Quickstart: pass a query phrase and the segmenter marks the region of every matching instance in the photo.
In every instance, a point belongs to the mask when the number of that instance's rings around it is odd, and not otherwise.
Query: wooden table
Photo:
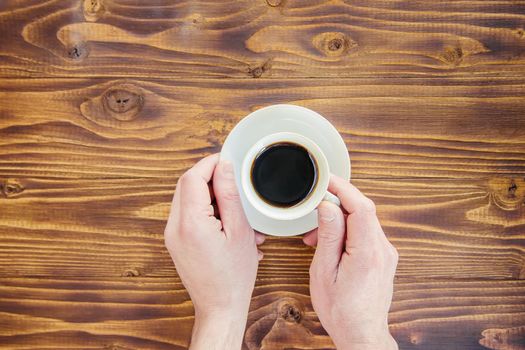
[[[388,237],[401,253],[390,317],[391,329],[402,349],[525,349],[525,2],[520,0],[398,0],[246,0],[242,1],[96,0],[1,0],[0,5],[0,349],[184,349],[188,344],[194,310],[163,244],[163,230],[177,178],[203,156],[219,151],[228,131],[249,112],[270,104],[291,103],[314,109],[331,121],[343,135],[351,156],[353,182],[377,203],[378,213]],[[308,270],[313,251],[296,238],[270,238],[265,244],[245,337],[245,349],[333,349],[312,309],[308,289]]]

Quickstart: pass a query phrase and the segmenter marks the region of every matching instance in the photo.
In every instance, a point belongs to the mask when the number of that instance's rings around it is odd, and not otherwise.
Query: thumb
[[[317,246],[312,264],[312,270],[317,274],[335,280],[336,275],[343,250],[345,238],[345,222],[343,212],[339,207],[332,203],[324,200],[318,207],[318,215]]]
[[[251,230],[243,209],[235,180],[233,165],[230,161],[221,160],[215,170],[213,178],[213,187],[220,215],[220,217],[225,234],[229,237],[241,234],[245,234],[247,229]]]

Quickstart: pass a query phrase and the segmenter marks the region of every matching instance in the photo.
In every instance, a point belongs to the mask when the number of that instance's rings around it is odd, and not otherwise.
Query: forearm
[[[196,314],[195,322],[193,327],[190,350],[230,350],[241,349],[246,323],[247,317],[247,313],[230,313],[228,314],[200,315]]]

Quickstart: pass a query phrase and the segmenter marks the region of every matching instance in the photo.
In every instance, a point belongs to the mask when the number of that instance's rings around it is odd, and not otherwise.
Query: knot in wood
[[[121,121],[129,121],[135,119],[143,108],[144,102],[144,98],[141,91],[137,87],[127,84],[108,89],[104,94],[102,99],[104,108],[109,115],[114,118]]]
[[[294,305],[286,303],[281,306],[280,311],[280,316],[285,320],[288,322],[297,323],[299,323],[302,317],[301,310],[295,305]]]
[[[105,10],[102,0],[84,0],[83,3],[83,10],[84,16],[87,21],[93,22],[98,20],[103,14]]]
[[[334,57],[341,56],[347,53],[351,50],[357,48],[357,43],[352,39],[345,34],[340,32],[327,32],[316,35],[313,39],[313,45],[322,53],[327,56]]]
[[[267,61],[262,64],[262,65],[251,68],[249,66],[248,70],[248,74],[254,78],[258,78],[262,76],[265,72],[269,71],[271,67],[271,59],[268,59]]]
[[[24,191],[24,189],[25,189],[21,183],[14,179],[6,179],[0,186],[0,188],[4,197],[9,198],[15,197]]]
[[[281,0],[266,0],[267,4],[272,7],[277,7],[281,5],[283,1]]]
[[[481,332],[482,338],[478,342],[485,348],[497,350],[501,350],[506,349],[511,350],[518,349],[522,350],[523,339],[523,335],[525,331],[525,326],[519,326],[508,328],[498,328],[486,329]]]
[[[89,48],[87,43],[85,42],[76,42],[78,43],[73,43],[67,46],[66,48],[66,52],[67,58],[73,62],[80,62],[82,61],[89,56]]]
[[[333,38],[335,39],[330,40],[328,44],[328,49],[331,51],[336,51],[342,48],[344,44],[344,42],[342,39],[338,38]]]
[[[500,178],[498,179],[493,179],[489,184],[494,202],[500,209],[511,211],[520,209],[524,205],[525,197],[525,179],[516,178],[512,179],[506,178]]]
[[[523,38],[525,35],[525,30],[523,28],[520,28],[516,29],[516,34],[519,38]]]
[[[493,339],[498,343],[503,343],[502,335],[499,333],[495,333]]]
[[[138,269],[134,268],[131,268],[126,270],[122,273],[122,277],[137,277],[141,275],[140,271]]]
[[[191,23],[195,25],[199,25],[205,23],[205,18],[201,15],[197,13],[190,16],[189,15],[189,20],[191,20]]]
[[[461,47],[446,47],[444,52],[442,56],[445,62],[451,65],[458,65],[460,64],[462,60],[464,55],[463,51]]]
[[[257,67],[253,69],[250,69],[249,73],[253,76],[251,77],[257,78],[261,77],[263,73],[263,71],[262,67]]]
[[[510,186],[508,188],[508,196],[512,198],[515,197],[516,197],[516,192],[518,188],[514,180],[511,180]]]
[[[409,339],[411,344],[417,345],[421,343],[421,334],[417,333],[414,333],[409,335]]]

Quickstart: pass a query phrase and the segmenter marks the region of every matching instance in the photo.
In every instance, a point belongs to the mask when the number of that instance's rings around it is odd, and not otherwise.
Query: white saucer
[[[256,230],[269,235],[280,236],[290,236],[302,234],[317,227],[317,209],[304,217],[293,220],[278,220],[267,217],[259,213],[248,201],[241,189],[240,171],[243,159],[246,153],[255,142],[266,135],[279,132],[294,132],[305,136],[317,143],[327,158],[331,173],[348,180],[350,176],[350,160],[346,146],[342,138],[334,126],[318,113],[303,107],[292,105],[281,104],[266,107],[253,112],[240,121],[232,130],[226,139],[219,158],[229,160],[233,163],[237,187],[239,190],[242,204],[250,225]]]

